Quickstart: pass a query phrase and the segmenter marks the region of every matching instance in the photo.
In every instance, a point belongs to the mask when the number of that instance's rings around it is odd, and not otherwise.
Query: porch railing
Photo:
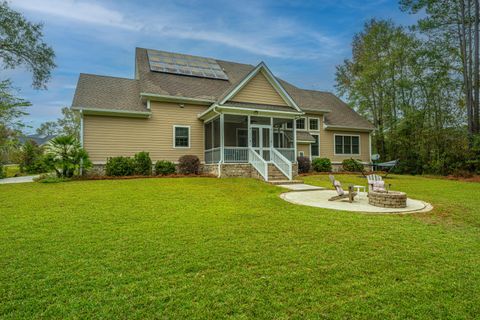
[[[268,164],[254,149],[250,147],[249,150],[249,161],[265,180],[266,181],[268,181]]]
[[[276,148],[272,148],[271,151],[271,159],[274,165],[290,180],[292,180],[292,162],[280,153]]]
[[[248,147],[225,147],[224,150],[224,162],[227,163],[248,163],[249,160]]]
[[[220,162],[221,148],[219,147],[215,148],[213,148],[211,149],[205,150],[205,162],[208,164],[212,163],[216,163]]]
[[[293,148],[274,148],[279,152],[286,158],[291,162],[295,162],[296,160],[295,153],[295,149]]]

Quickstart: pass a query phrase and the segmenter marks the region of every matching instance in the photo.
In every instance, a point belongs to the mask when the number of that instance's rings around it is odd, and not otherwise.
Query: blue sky
[[[81,72],[132,78],[134,70],[134,50],[136,46],[210,57],[253,64],[264,61],[276,75],[298,86],[309,89],[334,91],[334,78],[335,66],[351,55],[350,45],[353,34],[361,30],[364,22],[374,17],[391,19],[400,24],[409,25],[415,22],[416,17],[400,12],[397,1],[387,0],[307,0],[303,1],[283,0],[261,1],[257,0],[209,1],[179,0],[175,1],[79,0],[12,0],[9,5],[21,12],[31,21],[44,23],[45,40],[55,49],[57,66],[47,90],[36,91],[31,88],[31,75],[25,70],[3,71],[2,77],[11,77],[21,96],[34,103],[24,121],[34,128],[44,121],[53,120],[59,117],[62,106],[70,106],[78,76]]]

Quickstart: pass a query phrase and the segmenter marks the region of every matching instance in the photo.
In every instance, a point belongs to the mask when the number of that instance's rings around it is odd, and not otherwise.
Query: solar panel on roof
[[[222,69],[214,59],[179,54],[164,52],[153,50],[147,50],[147,54],[151,71],[152,71],[200,77],[216,79],[228,80],[228,77]]]

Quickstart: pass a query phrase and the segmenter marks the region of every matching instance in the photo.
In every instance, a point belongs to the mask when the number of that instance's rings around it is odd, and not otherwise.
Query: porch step
[[[279,185],[296,184],[303,184],[303,180],[269,180],[268,183],[275,185]]]
[[[287,177],[273,164],[269,164],[268,169],[268,173],[269,181],[274,180],[286,180],[288,181]]]

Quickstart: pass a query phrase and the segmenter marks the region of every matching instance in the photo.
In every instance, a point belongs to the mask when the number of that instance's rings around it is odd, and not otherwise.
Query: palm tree
[[[88,168],[91,164],[87,153],[81,146],[78,140],[72,136],[58,136],[49,142],[46,149],[46,162],[56,173],[58,177],[64,177],[69,178],[73,176],[77,170],[79,171],[81,167]]]

